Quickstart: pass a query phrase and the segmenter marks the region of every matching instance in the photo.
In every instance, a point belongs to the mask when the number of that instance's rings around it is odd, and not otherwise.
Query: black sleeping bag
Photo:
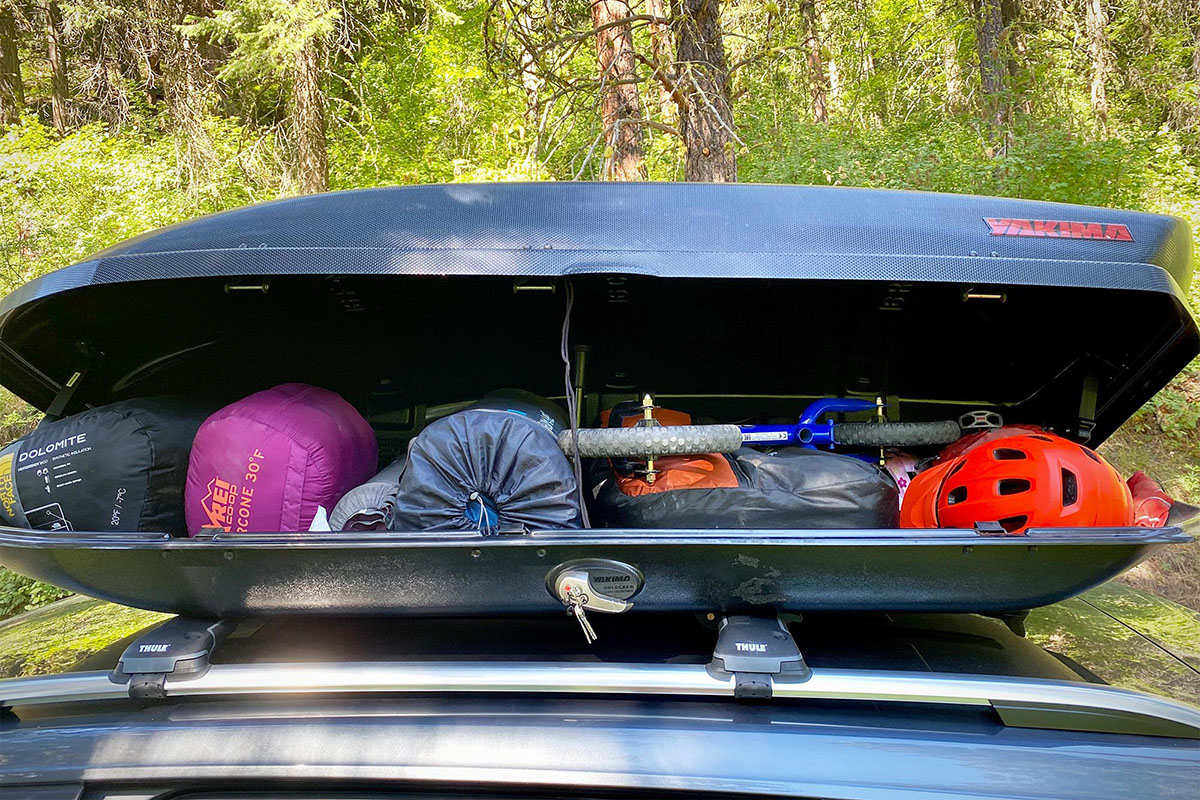
[[[568,529],[582,527],[572,465],[557,446],[557,434],[566,424],[565,415],[548,401],[526,392],[506,390],[491,394],[472,407],[433,422],[411,442],[395,500],[392,529],[398,531],[443,530],[472,530],[487,534],[520,529]]]
[[[57,421],[45,421],[31,433],[0,450],[0,523],[16,527],[53,531],[155,531],[181,535],[184,531],[183,497],[190,447],[204,414],[177,400],[148,398],[118,402],[88,410]]]
[[[593,524],[624,528],[705,529],[721,528],[758,529],[866,529],[899,527],[899,499],[897,485],[886,472],[874,464],[844,455],[797,447],[765,452],[746,447],[728,456],[670,457],[656,461],[656,468],[662,470],[654,490],[636,477],[622,477],[606,462],[595,462],[590,473]],[[702,469],[707,473],[693,488],[668,488],[685,482],[667,473],[671,470]]]

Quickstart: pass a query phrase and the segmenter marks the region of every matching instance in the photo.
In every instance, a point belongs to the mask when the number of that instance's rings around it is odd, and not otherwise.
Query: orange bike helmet
[[[1031,527],[1103,527],[1132,525],[1134,519],[1131,492],[1119,473],[1096,453],[1076,443],[1048,433],[1026,433],[985,442],[964,453],[916,475],[903,498],[901,526],[907,528],[971,528],[978,522],[997,521],[1007,533],[1018,534]]]

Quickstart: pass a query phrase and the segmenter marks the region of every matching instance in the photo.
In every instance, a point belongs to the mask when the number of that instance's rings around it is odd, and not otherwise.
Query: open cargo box
[[[498,387],[517,386],[551,397],[564,397],[560,342],[567,277],[575,290],[571,342],[586,345],[585,420],[607,404],[649,387],[660,402],[719,419],[795,416],[813,397],[883,397],[892,420],[939,420],[982,408],[1097,445],[1200,351],[1200,335],[1183,297],[1191,278],[1189,231],[1180,220],[1156,215],[1004,199],[832,188],[674,184],[502,184],[375,189],[299,198],[239,209],[153,232],[22,286],[0,303],[0,382],[41,409],[66,404],[67,411],[145,395],[182,393],[215,407],[279,382],[305,381],[338,391],[368,417],[387,460],[430,420]],[[160,534],[32,531],[0,528],[3,562],[20,572],[98,597],[156,610],[230,616],[276,613],[492,614],[561,611],[545,582],[558,564],[608,558],[632,567],[635,609],[716,611],[833,609],[1007,611],[1055,602],[1110,578],[1167,544],[1190,540],[1181,529],[1034,530],[1016,537],[964,530],[534,531],[486,538],[461,534],[228,534],[187,540]]]

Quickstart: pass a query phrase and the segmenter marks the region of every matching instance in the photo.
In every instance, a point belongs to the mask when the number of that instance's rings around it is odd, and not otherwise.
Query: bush
[[[72,593],[64,589],[39,582],[0,567],[0,619],[4,619],[71,595]]]

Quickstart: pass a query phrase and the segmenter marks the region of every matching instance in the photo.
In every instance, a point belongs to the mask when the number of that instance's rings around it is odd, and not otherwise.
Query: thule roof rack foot
[[[161,699],[166,696],[165,683],[168,677],[173,681],[197,679],[207,673],[211,665],[211,654],[230,627],[228,621],[177,617],[140,636],[126,648],[111,676],[115,683],[128,683],[129,696],[134,699]]]
[[[714,677],[734,679],[734,698],[742,700],[763,700],[772,698],[774,681],[802,682],[810,678],[812,674],[784,621],[778,617],[756,616],[728,616],[721,619],[718,638],[708,670]]]

